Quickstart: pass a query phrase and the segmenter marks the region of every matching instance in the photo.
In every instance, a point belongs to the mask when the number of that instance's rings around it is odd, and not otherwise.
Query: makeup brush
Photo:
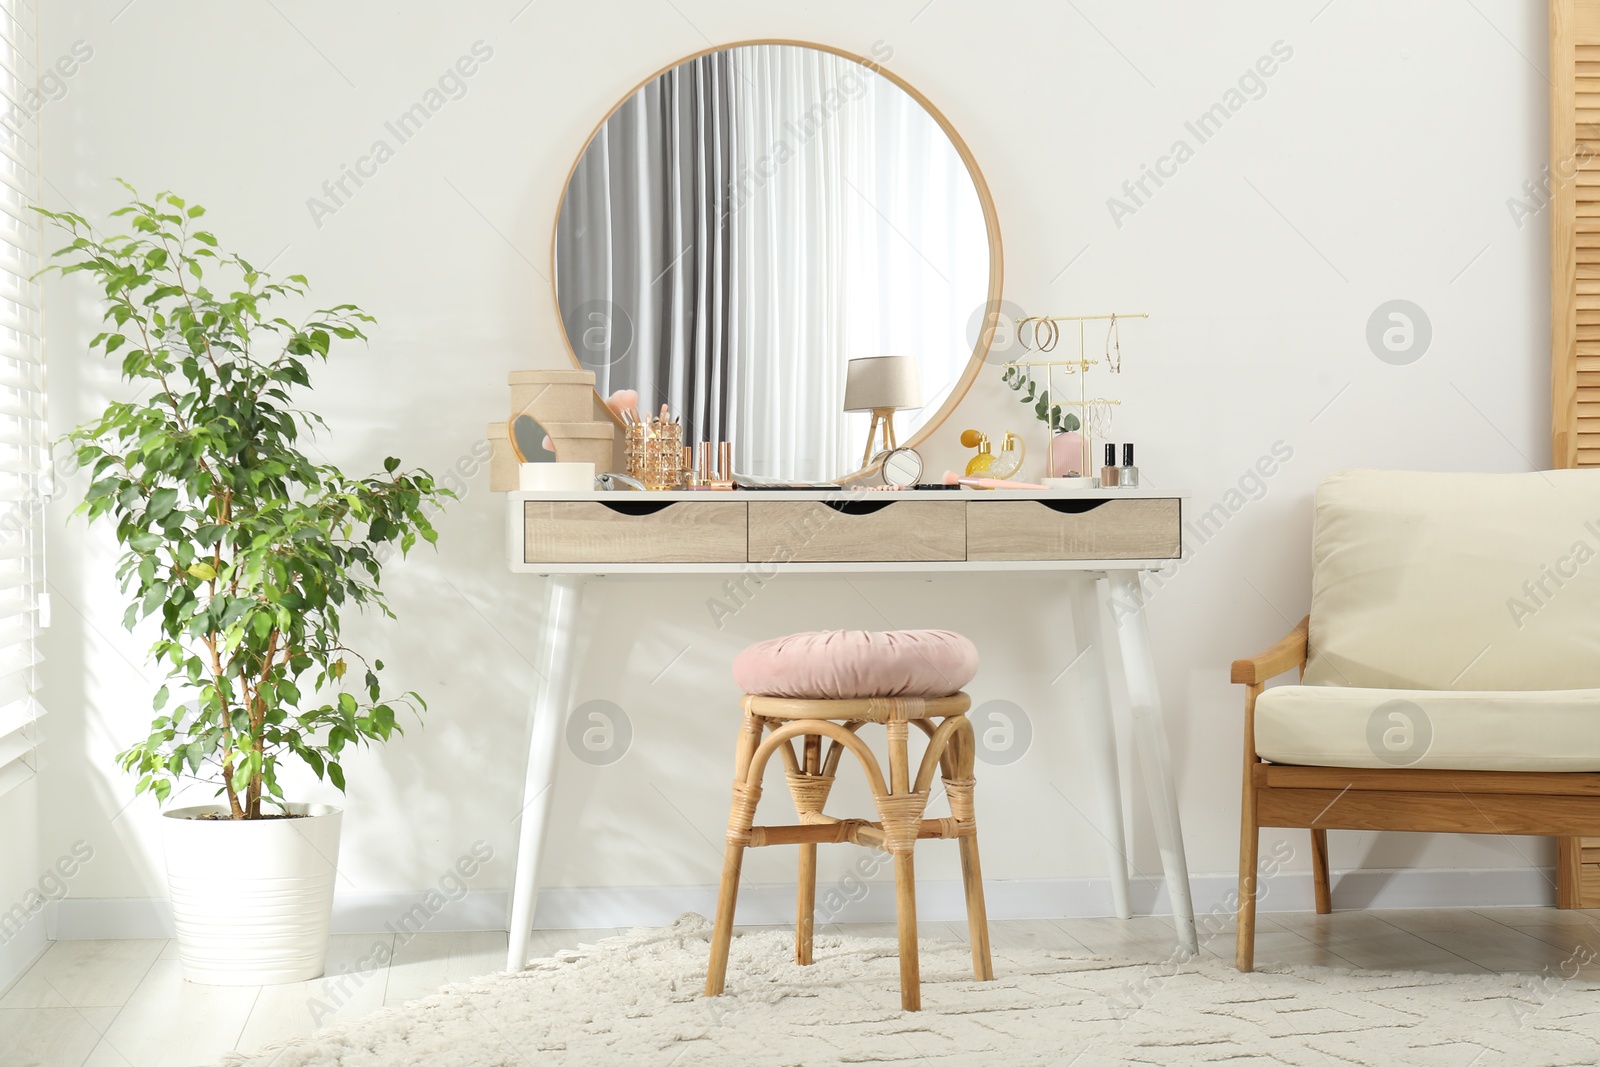
[[[959,476],[953,471],[946,470],[942,480],[945,485],[962,485],[976,488],[995,489],[1047,490],[1046,485],[980,477],[971,478]]]

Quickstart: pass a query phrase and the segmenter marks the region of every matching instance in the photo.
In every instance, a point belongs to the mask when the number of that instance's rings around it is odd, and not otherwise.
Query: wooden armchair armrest
[[[1234,660],[1231,669],[1231,682],[1240,684],[1256,685],[1296,667],[1303,667],[1307,657],[1309,619],[1308,615],[1287,635],[1269,648],[1250,657]]]

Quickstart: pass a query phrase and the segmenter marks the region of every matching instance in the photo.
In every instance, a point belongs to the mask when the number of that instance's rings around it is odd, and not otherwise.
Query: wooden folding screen
[[[1600,0],[1551,0],[1549,15],[1551,104],[1550,161],[1547,183],[1551,223],[1552,465],[1557,468],[1600,466]],[[1558,895],[1562,907],[1600,907],[1600,838],[1559,838]]]

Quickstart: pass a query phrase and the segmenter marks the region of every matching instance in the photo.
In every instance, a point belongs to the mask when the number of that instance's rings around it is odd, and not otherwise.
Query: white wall
[[[969,141],[995,197],[1005,241],[1006,298],[1037,313],[1148,310],[1151,320],[1123,330],[1124,375],[1100,381],[1124,399],[1114,439],[1136,441],[1147,481],[1211,508],[1279,441],[1294,455],[1151,600],[1192,870],[1226,877],[1236,862],[1241,691],[1226,681],[1229,660],[1273,641],[1307,610],[1310,493],[1324,474],[1355,465],[1508,471],[1548,465],[1546,241],[1542,216],[1517,229],[1505,203],[1539,172],[1546,151],[1545,16],[1537,4],[1302,0],[1148,5],[946,0],[804,5],[713,0],[405,5],[399,15],[296,0],[251,6],[106,2],[45,5],[44,62],[84,40],[94,51],[45,111],[47,203],[98,216],[120,202],[113,175],[202,202],[223,242],[282,272],[306,272],[322,301],[352,300],[379,316],[370,347],[345,351],[320,376],[314,404],[331,425],[320,452],[359,471],[392,452],[440,473],[470,454],[485,422],[503,416],[507,371],[565,363],[548,282],[551,228],[562,180],[600,114],[652,70],[709,44],[780,35],[867,52],[880,40],[894,49],[887,66],[927,94]],[[980,768],[985,871],[993,879],[1082,879],[1105,875],[1092,791],[1071,714],[1070,638],[1059,584],[973,579],[780,582],[718,631],[704,606],[720,582],[598,583],[587,606],[577,699],[608,698],[630,714],[634,747],[608,768],[565,760],[556,801],[549,886],[710,885],[716,880],[736,710],[728,662],[746,642],[805,628],[949,626],[974,636],[985,658],[974,699],[1012,699],[1032,717],[1032,748],[1014,765]],[[352,765],[341,893],[377,894],[426,888],[479,837],[498,852],[478,888],[507,885],[542,596],[538,580],[505,573],[500,499],[479,470],[441,523],[441,546],[393,569],[388,583],[401,623],[361,625],[356,638],[391,663],[391,682],[429,697],[428,725]],[[86,838],[98,852],[72,888],[84,898],[162,896],[155,810],[112,765],[112,753],[143,732],[158,674],[143,663],[144,639],[121,631],[109,532],[65,524],[65,503],[52,511],[56,627],[49,634],[50,754],[41,805],[46,856]],[[82,354],[96,311],[87,287],[52,282],[48,291],[53,430],[66,431],[118,392],[112,372]],[[1335,834],[1335,866],[1499,868],[1551,862],[1540,840]],[[307,204],[480,39],[494,56],[338,213],[314,223]],[[1114,223],[1106,201],[1159,156],[1279,40],[1294,52],[1248,103],[1133,215]],[[1041,429],[990,371],[928,451],[933,472],[959,462],[959,429],[1022,430],[1042,453]],[[1409,367],[1378,361],[1364,339],[1369,314],[1394,297],[1417,302],[1432,320],[1432,348]],[[792,857],[774,849],[746,863],[754,883],[790,879]],[[1146,816],[1138,810],[1136,867],[1159,870]],[[953,878],[955,859],[934,847],[922,873]],[[825,879],[854,857],[833,849]]]
[[[36,776],[0,796],[0,992],[4,991],[40,953],[46,944],[44,902],[47,897],[57,895],[57,881],[51,880],[41,888],[41,881],[46,875],[40,849],[40,822],[38,808],[39,780]]]

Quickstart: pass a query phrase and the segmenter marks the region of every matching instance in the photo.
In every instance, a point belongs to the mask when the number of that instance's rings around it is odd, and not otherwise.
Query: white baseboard
[[[1521,868],[1476,870],[1359,870],[1334,874],[1334,906],[1344,909],[1554,906],[1553,872]],[[677,887],[549,888],[540,891],[535,924],[541,928],[594,928],[665,925],[684,912],[714,913],[716,886]],[[991,919],[1086,918],[1113,914],[1108,879],[1043,879],[1039,880],[985,880],[986,909]],[[892,880],[867,882],[818,884],[818,922],[883,922],[895,919]],[[753,925],[784,924],[793,922],[794,888],[785,885],[742,888],[738,903],[739,923]],[[1284,873],[1264,882],[1258,906],[1262,912],[1313,911],[1314,899],[1310,872]],[[951,880],[917,883],[918,917],[930,921],[964,921],[965,901],[960,882]],[[1196,875],[1189,880],[1196,914],[1233,914],[1237,881],[1233,875]],[[1164,884],[1137,880],[1129,889],[1134,914],[1171,914]]]
[[[403,929],[408,932],[444,932],[506,929],[508,892],[501,890],[471,891],[431,913],[427,906],[428,891],[352,895],[336,893],[332,915],[332,933],[372,933]],[[70,896],[47,906],[54,940],[169,938],[175,936],[170,901],[151,898],[75,898]]]
[[[0,995],[4,994],[38,959],[49,946],[44,913],[40,910],[32,915],[6,939],[0,943]]]
[[[1552,871],[1514,868],[1477,870],[1447,869],[1359,870],[1334,873],[1335,909],[1553,906]],[[666,925],[685,912],[714,913],[716,886],[647,886],[639,887],[552,887],[540,891],[535,925],[544,929],[583,929]],[[397,930],[439,932],[506,929],[506,890],[476,890],[428,915],[425,892],[335,896],[332,925],[334,933],[365,933]],[[1096,917],[1111,914],[1109,882],[1103,879],[986,880],[986,906],[991,919]],[[55,939],[162,938],[174,936],[169,905],[165,900],[69,897],[51,905]],[[872,881],[823,882],[818,885],[818,922],[880,922],[894,919],[893,882],[879,878]],[[794,888],[790,885],[748,887],[741,891],[737,915],[741,924],[773,925],[793,922]],[[1262,912],[1313,910],[1313,895],[1309,872],[1285,872],[1262,883]],[[918,882],[919,919],[956,922],[966,917],[960,883],[954,880]],[[1190,882],[1197,915],[1232,915],[1236,881],[1232,875],[1195,875]],[[1132,885],[1131,901],[1135,914],[1170,914],[1164,885],[1142,879]],[[21,937],[0,949],[0,983],[7,973],[7,952]],[[45,933],[36,916],[40,945]]]

